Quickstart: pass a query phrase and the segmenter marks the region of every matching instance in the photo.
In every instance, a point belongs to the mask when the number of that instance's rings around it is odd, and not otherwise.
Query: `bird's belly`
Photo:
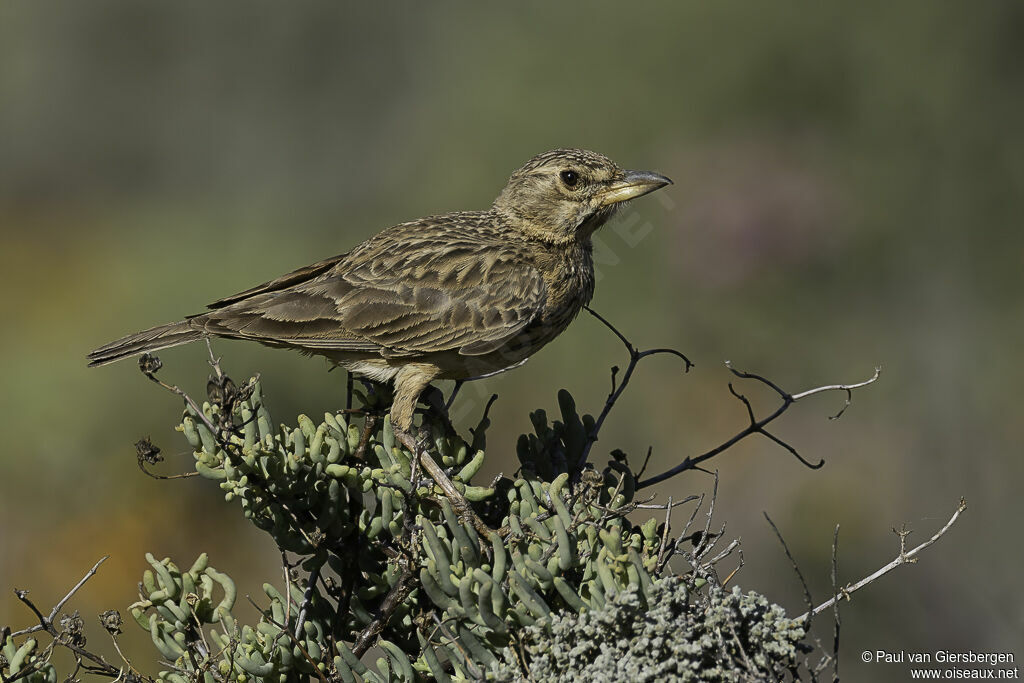
[[[369,359],[367,360],[342,360],[337,363],[347,371],[354,374],[377,382],[386,383],[390,382],[399,373],[401,366],[397,364],[391,364],[383,359]]]

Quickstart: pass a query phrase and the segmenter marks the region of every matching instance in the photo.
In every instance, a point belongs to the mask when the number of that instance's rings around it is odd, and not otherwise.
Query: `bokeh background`
[[[652,472],[723,441],[744,425],[745,413],[728,392],[724,360],[770,377],[792,391],[884,373],[837,422],[826,419],[843,404],[837,393],[799,403],[778,424],[777,433],[826,467],[812,472],[766,440],[750,439],[714,461],[722,476],[716,515],[743,544],[745,564],[735,580],[801,612],[801,589],[761,513],[774,517],[820,602],[827,597],[832,527],[839,523],[841,580],[859,579],[893,558],[899,546],[890,528],[907,522],[919,543],[945,522],[962,494],[971,506],[959,524],[915,565],[891,573],[844,607],[842,671],[849,680],[906,680],[907,666],[861,664],[862,649],[1024,651],[1021,523],[1024,290],[1024,7],[1012,1],[975,3],[527,3],[518,5],[223,2],[21,1],[0,3],[0,358],[0,623],[27,626],[31,619],[9,588],[30,588],[38,605],[52,605],[102,553],[112,557],[73,604],[87,616],[132,603],[146,550],[188,561],[204,549],[250,593],[279,575],[278,552],[203,480],[156,482],[137,470],[132,442],[148,434],[165,452],[165,474],[188,468],[184,441],[172,429],[181,404],[140,376],[133,362],[87,371],[85,352],[125,333],[199,311],[206,302],[351,247],[385,226],[426,214],[488,206],[511,171],[536,152],[563,145],[598,149],[628,167],[658,170],[677,182],[634,206],[598,236],[599,285],[593,305],[640,346],[675,346],[698,364],[687,376],[669,356],[647,360],[602,434],[600,452],[621,448],[638,458],[652,445]],[[608,367],[625,362],[620,345],[586,315],[524,368],[465,390],[457,405],[462,425],[475,423],[487,395],[497,391],[489,464],[494,472],[514,470],[514,442],[534,407],[556,410],[556,390],[568,387],[583,407],[598,411],[608,389]],[[278,420],[338,407],[344,379],[318,360],[244,344],[219,342],[228,372],[240,379],[259,370]],[[203,394],[206,350],[198,345],[162,353],[164,378]],[[662,496],[708,491],[709,476],[692,472],[659,488]],[[123,641],[130,657],[152,659],[147,635],[129,624]],[[770,394],[748,387],[762,411],[775,407]]]

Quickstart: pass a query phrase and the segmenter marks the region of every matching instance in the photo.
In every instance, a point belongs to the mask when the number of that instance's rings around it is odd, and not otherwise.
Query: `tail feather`
[[[158,350],[195,341],[204,337],[205,333],[192,327],[187,319],[178,322],[157,326],[141,332],[127,336],[98,348],[88,354],[89,368],[112,363],[121,359],[146,352]]]

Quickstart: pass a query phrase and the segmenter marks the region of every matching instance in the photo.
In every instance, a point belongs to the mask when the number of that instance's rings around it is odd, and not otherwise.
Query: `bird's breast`
[[[543,345],[562,332],[592,298],[594,292],[595,282],[591,251],[588,245],[559,254],[555,261],[555,266],[544,268],[545,275],[546,293],[544,307],[531,327],[535,337],[534,341]]]

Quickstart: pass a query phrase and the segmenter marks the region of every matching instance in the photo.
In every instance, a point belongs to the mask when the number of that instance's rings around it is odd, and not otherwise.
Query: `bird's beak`
[[[671,179],[655,172],[626,170],[621,178],[613,181],[597,195],[601,206],[606,206],[636,198],[673,183]]]

